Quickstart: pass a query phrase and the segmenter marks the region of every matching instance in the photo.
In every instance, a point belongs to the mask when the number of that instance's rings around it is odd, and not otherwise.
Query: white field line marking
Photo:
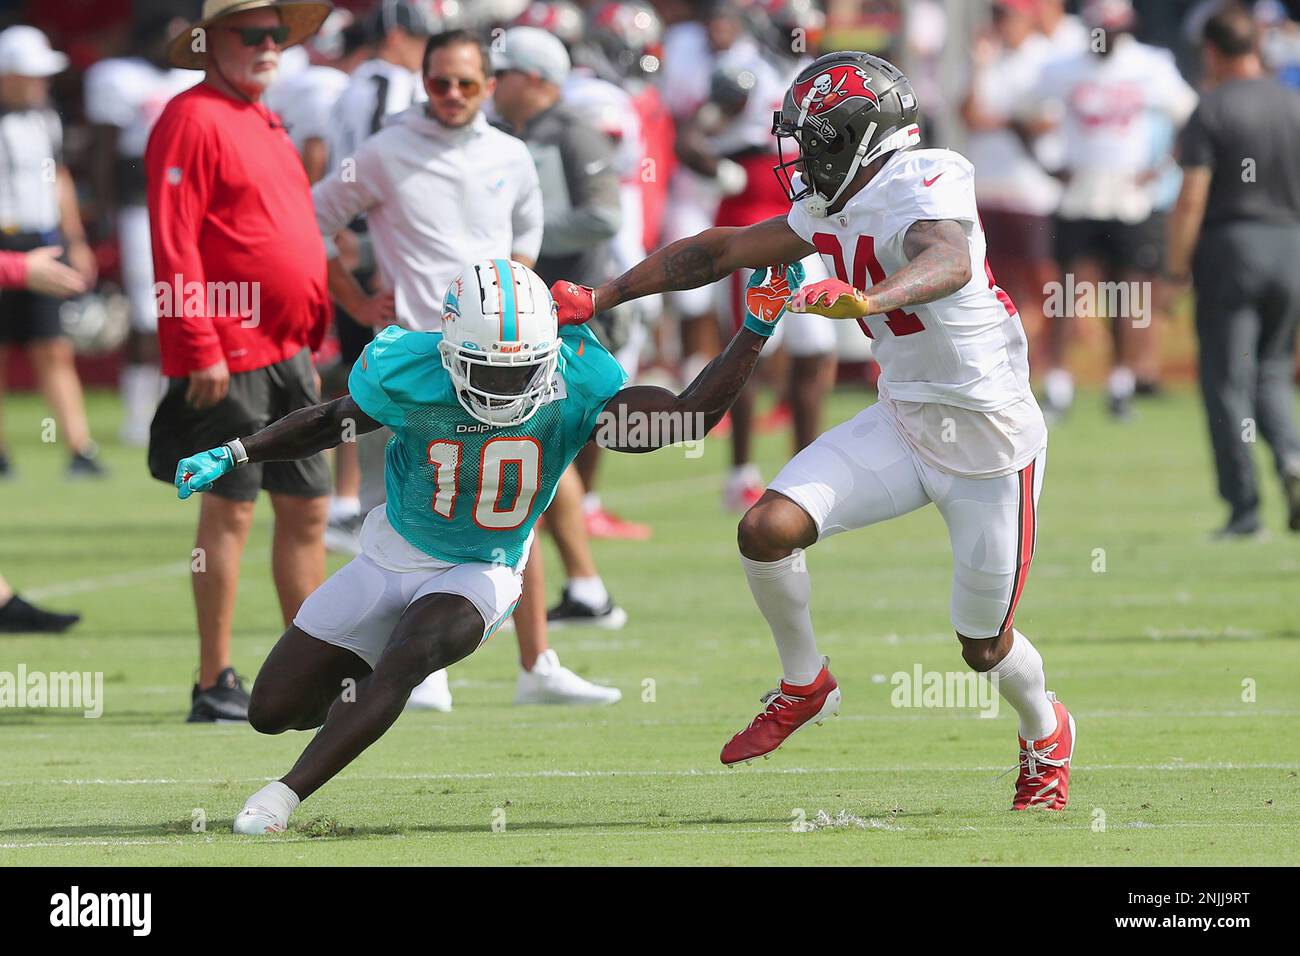
[[[985,773],[1007,771],[1010,762],[1006,765],[951,766],[947,767],[906,765],[863,767],[740,769],[636,770],[577,770],[505,771],[350,775],[346,774],[335,779],[346,782],[593,778],[702,777],[739,774],[788,775],[878,773]],[[251,776],[216,778],[77,778],[53,780],[0,780],[0,786],[36,786],[54,784],[69,786],[148,786],[152,785],[213,786],[239,782],[265,783],[278,778]],[[1171,762],[1159,764],[1079,764],[1079,771],[1126,771],[1161,772],[1240,770],[1300,770],[1300,763]]]
[[[754,834],[784,834],[792,832],[789,826],[732,828],[724,824],[700,825],[684,824],[676,828],[644,827],[613,830],[569,829],[547,829],[541,836],[548,840],[554,837],[599,838],[625,837],[643,841],[651,836],[698,837],[704,836],[725,837]],[[977,826],[966,824],[939,825],[932,823],[903,825],[892,820],[889,825],[856,830],[865,833],[893,832],[994,833],[1023,833],[1039,839],[1049,834],[1091,832],[1091,820],[1071,825],[1059,825],[1048,831],[1032,830],[1020,825]],[[210,832],[201,839],[205,845],[228,847],[254,846],[269,848],[279,845],[312,843],[323,844],[346,840],[386,838],[409,839],[416,834],[400,831],[393,833],[366,833],[323,837],[283,834],[256,841],[223,840],[218,845]],[[173,839],[135,840],[37,841],[21,843],[0,843],[0,850],[57,848],[61,847],[188,846],[198,842],[192,838],[178,837]],[[1285,824],[1242,821],[1177,821],[1165,823],[1144,823],[1141,828],[1119,823],[1111,829],[1138,830],[1221,829],[1277,830]],[[518,838],[531,832],[527,825],[505,832]],[[493,839],[501,838],[484,826],[483,833]],[[466,835],[463,831],[446,834],[460,839]],[[233,838],[234,834],[223,834],[223,838]]]
[[[122,587],[151,582],[157,579],[189,573],[191,565],[189,561],[182,561],[146,567],[104,576],[79,579],[38,588],[26,589],[26,596],[32,600],[39,601],[116,587]]]

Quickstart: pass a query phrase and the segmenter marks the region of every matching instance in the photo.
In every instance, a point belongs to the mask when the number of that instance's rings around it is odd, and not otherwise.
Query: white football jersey
[[[301,152],[307,139],[321,139],[329,146],[333,129],[333,107],[350,83],[350,76],[343,71],[326,65],[310,65],[304,69],[277,80],[266,93],[264,100],[268,108],[278,115],[296,148]]]
[[[202,80],[205,76],[202,71],[159,67],[140,57],[103,59],[89,68],[84,76],[85,108],[90,123],[119,127],[117,146],[120,155],[129,158],[143,157],[149,136],[154,124],[171,98]]]
[[[976,206],[973,166],[961,155],[946,149],[898,150],[869,184],[850,199],[841,212],[819,219],[806,212],[804,200],[794,204],[787,220],[795,233],[816,247],[830,273],[864,291],[908,264],[903,249],[906,232],[915,221],[954,220],[961,224],[968,238],[972,277],[963,288],[937,301],[859,320],[865,332],[874,339],[874,353],[890,396],[901,401],[944,404],[984,412],[998,411],[1031,396],[1025,334],[1012,299],[997,286],[987,266],[985,238]]]

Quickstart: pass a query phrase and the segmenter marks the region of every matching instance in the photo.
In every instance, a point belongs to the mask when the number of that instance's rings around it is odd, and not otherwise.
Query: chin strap
[[[817,191],[804,201],[804,207],[809,214],[817,218],[824,218],[829,215],[830,208],[840,198],[861,168],[868,165],[886,153],[920,143],[919,127],[915,124],[896,131],[884,139],[867,153],[868,146],[878,124],[872,123],[865,133],[855,154],[854,160],[833,196],[827,198]]]

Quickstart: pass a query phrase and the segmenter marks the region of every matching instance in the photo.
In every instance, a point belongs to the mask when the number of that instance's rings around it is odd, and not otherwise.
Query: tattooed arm
[[[972,272],[968,242],[961,223],[951,220],[922,220],[912,224],[905,235],[903,249],[908,262],[891,276],[866,290],[859,290],[838,279],[829,279],[803,287],[792,299],[790,310],[794,312],[811,312],[839,319],[886,314],[894,310],[934,301],[955,293],[970,281]]]
[[[752,268],[797,262],[816,250],[791,230],[784,216],[777,216],[749,227],[715,227],[665,246],[619,277],[597,288],[594,295],[594,313],[603,312],[621,303],[655,293],[685,290],[707,285],[745,267]]]
[[[364,413],[348,394],[338,399],[294,411],[241,441],[250,462],[302,459],[337,445],[358,435],[377,430],[381,425]]]
[[[680,395],[654,386],[632,386],[619,391],[606,405],[592,438],[601,446],[622,452],[642,453],[680,442],[700,440],[718,423],[746,384],[767,338],[743,327],[721,354],[710,363]],[[634,424],[625,435],[618,426],[623,423]]]

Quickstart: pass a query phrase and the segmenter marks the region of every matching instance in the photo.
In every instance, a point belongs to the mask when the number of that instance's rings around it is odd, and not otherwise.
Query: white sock
[[[277,780],[267,785],[248,798],[245,807],[255,807],[271,811],[282,824],[287,824],[289,817],[299,805],[301,801],[294,791],[282,782]]]
[[[784,680],[789,684],[806,685],[814,681],[822,669],[822,657],[817,648],[810,615],[811,580],[802,553],[797,552],[784,559],[773,562],[754,561],[742,555],[740,559],[757,606],[769,625],[782,663]],[[794,570],[797,561],[800,569]]]
[[[995,676],[999,693],[1019,714],[1019,735],[1028,742],[1043,739],[1055,731],[1057,722],[1054,709],[1046,694],[1044,664],[1040,654],[1023,634],[1014,630],[1011,651],[988,673]]]
[[[589,515],[597,512],[601,510],[602,504],[599,494],[594,492],[587,492],[583,498],[582,506],[584,514]]]
[[[127,422],[147,427],[152,418],[163,391],[163,382],[159,367],[155,365],[137,364],[130,364],[123,367],[120,378],[120,392]]]
[[[360,514],[360,501],[358,497],[352,496],[333,496],[330,502],[328,520],[332,522],[351,518]]]
[[[732,486],[747,486],[761,484],[761,473],[755,463],[747,463],[742,465],[733,466],[728,476],[727,483]]]
[[[1114,398],[1129,398],[1135,393],[1136,385],[1136,377],[1132,370],[1123,366],[1117,366],[1110,373],[1108,379],[1108,393]]]
[[[610,598],[601,577],[593,577],[580,577],[569,578],[568,587],[569,596],[574,600],[593,608],[603,608]]]

